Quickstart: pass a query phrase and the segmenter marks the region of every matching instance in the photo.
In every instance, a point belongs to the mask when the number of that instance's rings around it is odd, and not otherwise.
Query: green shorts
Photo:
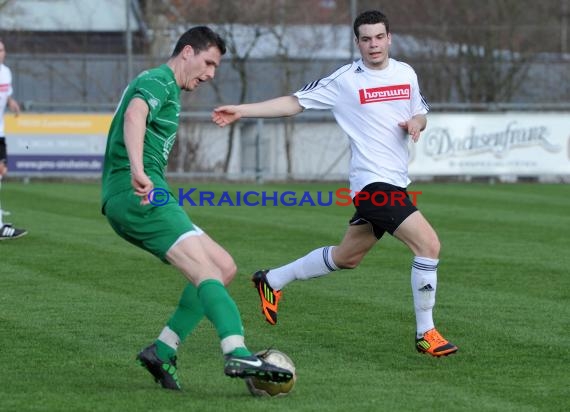
[[[135,195],[132,189],[112,195],[103,206],[103,211],[112,227],[118,235],[133,244],[151,253],[167,264],[166,254],[173,245],[186,237],[203,234],[201,229],[193,224],[186,212],[179,205],[172,193],[167,204],[161,206],[147,205],[140,205],[141,198]]]

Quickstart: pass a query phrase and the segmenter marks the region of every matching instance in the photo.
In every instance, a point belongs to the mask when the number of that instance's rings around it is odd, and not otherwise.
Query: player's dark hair
[[[196,55],[197,54],[213,46],[217,47],[223,56],[226,52],[226,47],[225,42],[219,35],[209,28],[205,26],[196,26],[185,32],[179,39],[172,53],[171,57],[175,57],[183,50],[185,46],[190,45],[194,50]]]
[[[376,10],[370,10],[364,12],[357,16],[354,22],[353,28],[356,38],[359,38],[359,26],[367,24],[374,24],[383,23],[385,26],[387,34],[390,33],[389,26],[389,22],[387,16],[381,12]]]

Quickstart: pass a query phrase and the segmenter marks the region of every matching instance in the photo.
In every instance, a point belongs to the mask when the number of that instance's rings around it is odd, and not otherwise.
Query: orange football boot
[[[416,348],[418,352],[429,354],[434,357],[447,356],[458,351],[458,347],[444,338],[434,327],[433,329],[426,331],[421,338],[416,338]]]
[[[261,302],[262,312],[265,317],[266,321],[275,326],[277,322],[277,317],[278,303],[281,297],[282,293],[281,291],[275,291],[268,283],[266,276],[269,270],[259,270],[252,276],[252,280],[259,295]]]

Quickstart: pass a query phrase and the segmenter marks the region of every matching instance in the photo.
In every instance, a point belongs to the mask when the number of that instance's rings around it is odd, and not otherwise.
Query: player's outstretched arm
[[[212,113],[212,121],[221,127],[228,125],[238,120],[243,117],[260,117],[264,118],[277,117],[282,117],[295,115],[303,111],[303,107],[299,103],[297,97],[293,96],[284,96],[278,98],[256,103],[237,105],[228,105],[215,108]]]
[[[240,106],[236,105],[229,105],[225,106],[221,106],[214,109],[211,116],[213,122],[217,124],[218,126],[223,127],[232,123],[238,120],[242,117],[240,110]]]

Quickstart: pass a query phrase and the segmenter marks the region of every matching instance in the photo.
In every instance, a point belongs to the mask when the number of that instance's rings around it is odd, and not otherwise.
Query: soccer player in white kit
[[[6,106],[18,116],[20,108],[17,102],[12,96],[12,75],[10,69],[3,64],[6,54],[4,43],[0,40],[0,187],[1,189],[2,179],[6,174],[8,170],[7,165],[7,151],[6,140],[4,134],[4,113]],[[3,215],[8,214],[0,208],[0,240],[14,239],[26,235],[27,231],[23,229],[19,229],[14,227],[10,224],[3,222]]]
[[[411,281],[416,320],[416,332],[415,341],[418,352],[438,357],[454,353],[459,349],[442,336],[435,327],[432,312],[435,302],[440,245],[436,232],[409,199],[406,188],[410,182],[408,175],[408,138],[417,142],[426,125],[427,104],[421,95],[416,74],[410,66],[389,57],[391,38],[387,16],[378,11],[368,11],[359,15],[354,22],[355,41],[362,58],[340,68],[327,77],[308,84],[292,96],[285,96],[258,103],[222,106],[213,110],[212,121],[223,127],[243,117],[278,117],[295,115],[306,109],[331,110],[338,124],[349,137],[351,154],[349,181],[356,211],[340,245],[319,248],[288,264],[278,268],[256,272],[252,279],[260,296],[263,314],[269,323],[277,324],[277,306],[284,286],[295,280],[304,280],[322,276],[337,270],[355,268],[386,231],[406,244],[414,254],[411,272]]]

